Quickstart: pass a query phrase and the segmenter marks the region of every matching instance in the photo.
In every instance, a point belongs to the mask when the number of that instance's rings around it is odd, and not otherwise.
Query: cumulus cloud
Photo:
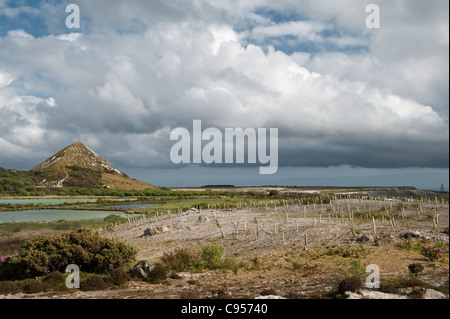
[[[82,140],[119,167],[165,167],[170,165],[170,130],[179,126],[191,128],[193,120],[200,119],[205,128],[210,126],[220,128],[275,127],[280,129],[280,166],[307,166],[352,165],[368,167],[448,167],[448,41],[442,39],[448,25],[448,17],[443,17],[440,10],[449,4],[440,0],[438,8],[424,10],[428,18],[418,17],[421,29],[414,27],[415,20],[410,16],[421,3],[401,1],[405,6],[382,1],[382,29],[370,32],[364,25],[366,15],[364,1],[346,0],[338,5],[329,1],[281,1],[273,3],[264,0],[227,2],[197,1],[134,1],[130,2],[80,1],[84,31],[70,33],[59,25],[54,14],[64,6],[50,2],[40,4],[53,14],[45,22],[50,30],[48,35],[34,36],[23,30],[10,30],[0,41],[0,149],[3,150],[0,165],[32,167],[38,159],[77,140]],[[286,37],[296,39],[289,47],[293,52],[283,52],[271,40],[286,41]],[[308,51],[304,45],[312,45],[316,49]],[[297,12],[294,18],[286,12]]]

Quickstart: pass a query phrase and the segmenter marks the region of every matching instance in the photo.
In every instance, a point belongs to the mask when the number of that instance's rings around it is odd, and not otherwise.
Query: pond
[[[32,210],[20,211],[4,212],[0,212],[0,223],[17,222],[28,222],[33,221],[42,222],[46,221],[50,222],[51,221],[63,219],[69,221],[87,220],[98,219],[100,220],[112,214],[122,216],[126,216],[126,214],[122,212],[101,211],[89,210],[54,210],[45,209],[41,210]]]

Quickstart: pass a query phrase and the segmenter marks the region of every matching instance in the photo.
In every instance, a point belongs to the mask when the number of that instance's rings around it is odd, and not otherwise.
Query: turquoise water
[[[52,210],[45,209],[41,210],[32,210],[22,211],[4,212],[0,212],[0,223],[15,222],[23,222],[38,221],[38,222],[59,220],[60,219],[64,219],[68,221],[88,220],[95,219],[103,219],[109,215],[113,214],[121,216],[125,216],[126,214],[122,212],[101,211],[89,210]]]

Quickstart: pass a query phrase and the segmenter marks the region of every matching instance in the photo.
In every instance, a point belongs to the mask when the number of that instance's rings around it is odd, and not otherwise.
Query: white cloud
[[[190,6],[180,3],[173,3],[133,1],[139,8],[111,3],[108,12],[99,9],[104,2],[80,2],[91,22],[90,32],[49,35],[35,38],[22,30],[10,30],[0,41],[0,134],[4,147],[11,149],[10,145],[25,146],[44,152],[42,145],[55,144],[63,146],[77,140],[89,141],[94,148],[116,149],[108,154],[124,166],[166,165],[170,143],[168,136],[170,129],[178,126],[191,127],[193,119],[201,119],[204,126],[227,127],[279,127],[284,151],[293,156],[279,159],[292,165],[313,165],[317,160],[333,161],[332,165],[350,164],[387,166],[396,156],[407,165],[418,165],[427,160],[433,166],[440,166],[449,157],[443,144],[448,143],[448,102],[445,98],[444,84],[448,84],[448,61],[444,54],[448,49],[448,43],[440,38],[445,33],[444,22],[420,22],[425,31],[414,30],[414,35],[406,38],[403,24],[389,26],[390,16],[384,17],[382,29],[372,34],[357,23],[365,17],[365,6],[349,0],[340,5],[328,2],[325,8],[314,2],[281,1],[274,4],[260,0],[248,2],[224,3],[197,1]],[[286,37],[346,49],[359,46],[367,47],[367,51],[357,52],[340,51],[299,52],[289,55],[266,45],[266,39]],[[260,8],[279,10],[296,9],[310,20],[273,23],[270,16],[255,12]],[[411,155],[428,146],[437,151],[418,159]],[[423,49],[421,43],[437,45]],[[390,8],[389,2],[383,2],[382,8]],[[401,15],[407,25],[414,23]],[[116,31],[116,26],[124,26],[121,32]],[[414,41],[419,52],[412,50]],[[331,32],[332,36],[325,36],[323,31]],[[403,151],[395,153],[395,145]],[[40,95],[33,98],[26,97],[31,94]]]
[[[0,72],[0,89],[4,87],[9,86],[14,80],[9,74]]]
[[[318,35],[323,31],[329,29],[330,27],[323,23],[312,21],[290,21],[281,23],[264,26],[258,26],[252,29],[249,33],[248,37],[255,40],[259,41],[263,41],[267,38],[281,37],[286,36],[291,36],[296,38],[301,41],[309,41],[322,42],[323,40],[322,36]]]

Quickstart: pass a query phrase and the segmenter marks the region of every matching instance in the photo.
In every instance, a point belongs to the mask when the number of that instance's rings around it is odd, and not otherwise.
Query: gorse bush
[[[413,263],[408,266],[408,268],[410,272],[411,276],[416,277],[418,277],[424,270],[424,266],[422,264],[418,263]]]
[[[363,288],[363,284],[362,280],[359,276],[356,276],[352,277],[346,278],[339,282],[337,288],[337,292],[341,295],[345,295],[345,293],[349,291],[352,292],[357,292]]]
[[[202,247],[201,250],[201,257],[205,264],[206,268],[213,269],[221,268],[223,259],[223,250],[224,250],[222,246],[211,244],[212,245],[207,245]]]
[[[31,278],[39,276],[43,276],[55,271],[65,272],[65,268],[70,264],[77,264],[84,272],[101,273],[105,273],[134,261],[137,251],[132,245],[125,244],[113,239],[101,237],[98,233],[87,229],[80,229],[72,232],[54,236],[44,235],[28,240],[23,244],[18,255],[13,257],[7,258],[0,266],[0,280],[14,278],[18,279]]]
[[[231,270],[237,273],[238,266],[233,258],[224,258],[223,255],[224,249],[221,245],[211,244],[200,247],[199,251],[193,252],[187,249],[178,249],[170,253],[165,253],[161,259],[161,260],[169,270],[178,272],[189,271],[202,271],[203,269],[207,269],[216,270],[214,269]]]
[[[196,256],[190,251],[187,249],[178,249],[173,252],[169,253],[165,252],[161,259],[164,264],[171,270],[179,272],[189,270],[200,264],[200,258]]]

